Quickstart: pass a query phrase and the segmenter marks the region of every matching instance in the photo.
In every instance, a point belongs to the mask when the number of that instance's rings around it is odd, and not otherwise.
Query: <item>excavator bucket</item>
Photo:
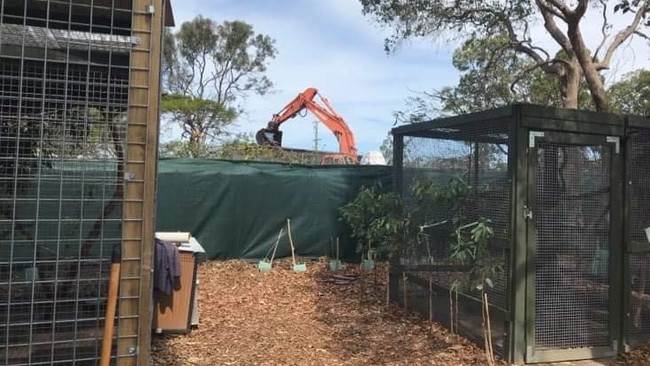
[[[278,130],[272,130],[264,128],[259,130],[256,134],[256,140],[259,145],[263,145],[282,146],[282,131]]]

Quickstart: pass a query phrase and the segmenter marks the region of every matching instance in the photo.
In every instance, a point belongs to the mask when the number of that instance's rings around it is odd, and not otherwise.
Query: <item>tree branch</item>
[[[545,67],[550,66],[555,63],[561,61],[566,62],[565,60],[553,59],[555,60],[548,61],[541,63],[537,63],[528,67],[523,70],[519,72],[515,79],[510,85],[510,90],[512,93],[516,93],[514,89],[515,85],[521,81],[524,76],[535,70],[542,67],[543,71]]]
[[[650,36],[649,36],[644,33],[640,31],[636,31],[635,30],[634,35],[636,35],[647,40],[650,40]]]
[[[599,1],[603,7],[602,14],[603,20],[603,24],[601,28],[601,33],[603,37],[601,43],[597,47],[594,52],[592,59],[593,62],[597,62],[599,53],[609,36],[607,33],[607,28],[609,24],[607,16],[607,2],[604,0],[599,0]]]
[[[549,57],[548,52],[538,47],[532,46],[527,46],[520,42],[514,48],[516,52],[522,53],[528,56],[535,61],[537,67],[540,67],[547,73],[559,75],[561,70],[555,66],[556,62]],[[536,50],[543,52],[547,56],[544,59]]]
[[[631,24],[617,34],[611,44],[610,44],[602,61],[595,64],[596,70],[601,71],[609,68],[613,55],[620,45],[628,39],[631,35],[635,33],[641,22],[645,17],[646,13],[648,10],[648,0],[644,0],[637,12]]]
[[[549,5],[543,0],[535,0],[541,12],[545,22],[544,24],[546,29],[553,38],[562,48],[567,54],[571,55],[573,52],[572,47],[570,41],[562,31],[557,25],[555,21],[553,16],[553,12],[548,10]]]
[[[578,4],[572,13],[571,18],[578,20],[582,18],[585,14],[589,1],[590,0],[578,0]]]
[[[568,16],[574,12],[561,0],[548,0],[546,1],[539,1],[538,5],[543,6],[545,10],[551,13],[555,16],[565,21],[566,21]],[[539,9],[544,11],[541,8]]]

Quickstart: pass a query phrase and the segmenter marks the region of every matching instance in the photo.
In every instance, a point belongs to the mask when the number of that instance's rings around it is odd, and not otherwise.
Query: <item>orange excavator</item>
[[[272,120],[268,123],[266,128],[259,130],[256,134],[257,143],[261,145],[282,146],[282,131],[278,130],[281,124],[294,117],[302,111],[306,109],[316,116],[335,136],[339,144],[339,153],[329,154],[322,155],[322,165],[328,165],[335,164],[340,165],[359,164],[359,159],[353,133],[345,121],[334,109],[326,98],[319,94],[316,88],[310,87],[298,95],[294,100],[289,103],[278,113],[273,115]],[[314,101],[317,94],[324,105],[323,107]]]

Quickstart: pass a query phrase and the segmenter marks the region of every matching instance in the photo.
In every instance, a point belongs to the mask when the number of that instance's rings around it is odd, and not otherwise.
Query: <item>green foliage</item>
[[[294,164],[317,165],[321,163],[321,156],[315,153],[297,152],[284,150],[278,147],[270,146],[264,146],[248,141],[238,139],[223,144],[213,151],[210,156],[222,159],[259,161],[270,162],[278,162]]]
[[[458,53],[454,56],[471,59],[473,63],[467,64],[454,62],[454,66],[464,72],[471,69],[489,70],[517,80],[527,79],[531,81],[538,79],[535,74],[543,74],[558,85],[542,85],[523,87],[523,91],[541,92],[540,87],[552,92],[553,98],[533,98],[535,102],[558,104],[556,100],[561,101],[561,106],[569,108],[592,108],[605,112],[609,111],[608,97],[601,72],[610,68],[612,57],[620,46],[633,37],[647,37],[640,31],[650,5],[650,0],[618,0],[614,11],[638,13],[637,17],[627,17],[618,31],[613,31],[612,21],[607,16],[608,1],[592,2],[582,0],[574,4],[564,1],[472,1],[418,0],[406,1],[384,0],[360,0],[364,14],[372,17],[380,24],[393,30],[392,35],[385,41],[386,52],[393,52],[406,41],[416,38],[428,38],[450,42],[462,42],[466,52],[468,44],[481,53],[465,52]],[[482,109],[521,99],[509,95],[505,84],[494,84],[491,76],[467,72],[461,83],[464,88],[445,89],[439,92],[439,96],[447,107],[459,113],[466,113],[465,108],[469,106]],[[592,50],[585,47],[584,27],[587,11],[595,11],[602,19],[602,44]],[[530,30],[537,22],[542,22],[544,27],[561,51],[554,55],[532,39]],[[580,84],[590,91],[590,98],[593,102],[588,105],[580,105]],[[499,65],[493,64],[493,60],[506,56]]]
[[[639,0],[619,0],[614,7],[614,13],[619,12],[623,14],[630,13],[636,13],[640,11],[643,11],[646,26],[650,26],[650,20],[647,16],[648,9],[648,5],[647,1]]]
[[[408,1],[380,0],[360,0],[363,7],[363,13],[372,17],[380,23],[388,26],[394,30],[393,35],[386,40],[385,47],[388,52],[395,49],[403,42],[413,38],[426,37],[440,38],[451,41],[464,37],[471,38],[481,38],[499,33],[506,29],[524,29],[528,24],[528,19],[535,13],[534,3],[526,1],[502,1],[494,0],[482,1],[478,7],[475,1],[414,0]]]
[[[161,144],[160,143],[159,154],[163,157],[188,158],[192,158],[206,156],[210,155],[212,149],[206,144],[185,140],[175,140]]]
[[[452,60],[454,67],[459,71],[460,77],[458,84],[409,97],[406,102],[406,110],[397,113],[396,118],[403,123],[417,123],[444,116],[467,114],[519,102],[551,106],[562,106],[562,95],[558,79],[551,77],[539,68],[533,68],[535,62],[511,49],[506,35],[499,34],[488,38],[474,38],[466,40],[454,53]],[[583,109],[593,109],[591,98],[586,88],[582,87],[579,93],[579,107]],[[561,53],[557,53],[556,58],[567,58]]]
[[[386,161],[387,165],[392,165],[393,155],[393,145],[392,134],[389,132],[387,136],[383,141],[380,147],[380,151],[384,157]]]
[[[464,206],[465,200],[469,192],[469,187],[466,180],[466,174],[462,174],[451,178],[447,184],[441,187],[437,186],[432,180],[415,180],[411,187],[412,196],[416,199],[417,211],[421,208],[425,209],[433,205],[440,207],[445,207],[453,213],[451,217],[444,219],[454,225],[459,225],[464,219]],[[426,226],[431,225],[426,223],[421,223]]]
[[[406,222],[402,214],[401,197],[395,192],[381,192],[380,187],[369,187],[363,186],[354,199],[340,208],[341,220],[345,221],[352,230],[352,236],[358,240],[357,252],[367,253],[374,250],[383,255],[386,251],[394,252],[398,244],[398,238],[403,234]]]
[[[244,110],[238,102],[251,94],[264,95],[272,89],[272,83],[265,75],[269,60],[274,59],[277,53],[272,37],[254,32],[253,25],[240,21],[228,21],[218,24],[211,19],[198,16],[192,20],[184,22],[176,33],[169,31],[165,33],[163,60],[163,77],[164,87],[169,94],[162,102],[164,116],[172,123],[179,125],[183,132],[181,138],[190,140],[195,144],[210,144],[216,137],[227,133],[227,129]]]
[[[650,71],[642,69],[625,75],[623,79],[611,86],[609,90],[611,99],[611,103],[614,111],[618,113],[626,113],[646,116],[650,116]]]
[[[463,287],[482,290],[484,284],[493,285],[493,277],[503,270],[500,265],[493,262],[489,252],[489,245],[494,232],[490,225],[490,220],[484,217],[474,218],[468,217],[468,205],[474,204],[468,199],[469,189],[465,175],[459,175],[450,179],[447,185],[439,186],[430,180],[420,179],[413,182],[411,186],[411,193],[416,201],[408,208],[411,219],[425,217],[424,212],[429,207],[435,206],[440,212],[444,209],[450,213],[439,221],[432,223],[417,222],[420,233],[431,227],[438,227],[447,231],[451,250],[448,258],[462,265],[470,266],[470,273],[468,278],[458,278],[454,280],[453,289],[458,290]]]
[[[225,128],[234,121],[236,114],[234,108],[229,108],[220,103],[211,100],[199,98],[178,94],[172,94],[163,96],[161,104],[161,110],[164,115],[182,128],[182,133],[181,137],[189,140],[193,145],[205,143],[209,139],[225,134]]]

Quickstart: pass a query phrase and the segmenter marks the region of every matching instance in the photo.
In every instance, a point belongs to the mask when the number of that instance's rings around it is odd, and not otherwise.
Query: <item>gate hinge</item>
[[[536,139],[538,137],[544,137],[544,132],[540,131],[530,131],[529,134],[529,147],[531,148],[535,147]]]
[[[608,136],[607,135],[606,140],[608,143],[614,143],[615,145],[615,153],[618,154],[620,153],[620,137],[618,136]]]
[[[523,210],[523,215],[525,219],[532,219],[533,217],[533,213],[531,208],[526,205],[524,205]]]
[[[613,340],[612,344],[612,348],[614,352],[614,353],[618,353],[618,342],[617,340]]]

